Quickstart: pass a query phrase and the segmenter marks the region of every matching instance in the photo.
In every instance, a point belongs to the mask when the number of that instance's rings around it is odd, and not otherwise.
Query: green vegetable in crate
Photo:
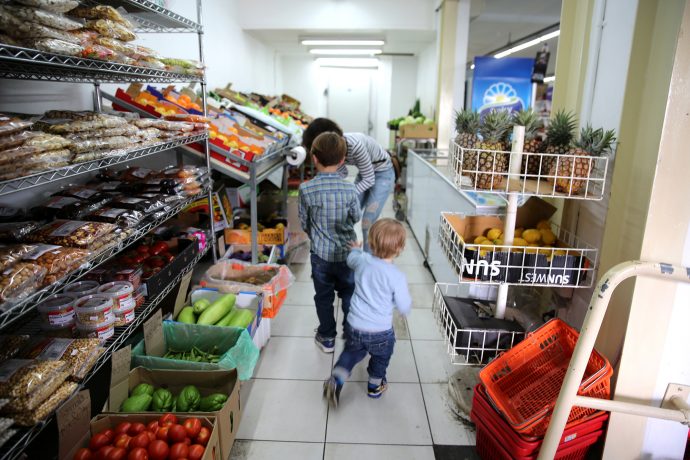
[[[209,300],[205,298],[200,298],[202,299],[199,299],[193,303],[193,310],[195,314],[200,314],[204,312],[211,304]]]
[[[124,401],[121,407],[121,412],[126,412],[130,413],[135,412],[143,412],[148,411],[151,405],[152,401],[152,396],[148,394],[139,394],[131,396]]]
[[[231,326],[241,328],[247,328],[251,324],[255,317],[255,313],[253,311],[246,309],[235,309],[233,312],[233,316],[230,318],[228,326]]]
[[[151,410],[158,412],[169,412],[172,408],[175,399],[173,395],[169,390],[160,388],[156,390],[153,395],[152,398]]]
[[[176,410],[179,412],[191,412],[197,410],[200,404],[201,396],[197,388],[192,385],[190,385],[183,388],[180,393],[177,397],[176,402]]]
[[[179,322],[190,324],[195,324],[196,320],[193,307],[187,306],[182,309],[178,315],[177,320]]]
[[[217,393],[205,397],[200,400],[199,410],[203,412],[213,412],[221,410],[228,399],[228,395]]]
[[[235,294],[224,294],[217,299],[207,308],[204,311],[198,318],[197,324],[204,325],[213,325],[215,324],[231,311],[234,306],[236,298]]]
[[[145,383],[140,383],[132,389],[131,394],[131,396],[143,395],[147,395],[152,396],[154,393],[155,389],[152,385]]]
[[[229,326],[230,321],[232,317],[236,310],[233,308],[232,310],[219,321],[214,325],[218,326]]]

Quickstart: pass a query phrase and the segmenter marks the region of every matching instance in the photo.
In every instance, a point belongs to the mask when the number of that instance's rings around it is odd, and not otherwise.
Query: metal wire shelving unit
[[[205,74],[182,73],[56,54],[4,44],[0,44],[0,78],[8,79],[94,84],[94,109],[101,111],[100,83],[200,83],[202,94],[206,93]],[[3,309],[0,313],[0,332],[22,330],[20,323],[29,320],[37,304],[69,283],[77,280],[143,237],[150,231],[176,215],[192,202],[206,196],[211,200],[212,184],[201,193],[181,200],[168,210],[111,242],[89,258],[87,262],[64,278]],[[7,195],[138,159],[194,143],[200,145],[200,155],[204,156],[209,170],[211,166],[208,133],[171,138],[163,142],[131,149],[125,153],[0,182],[0,195]],[[204,63],[201,0],[196,1],[197,15],[196,22],[179,15],[148,0],[87,0],[87,4],[111,6],[124,9],[138,32],[159,33],[197,33],[199,51],[199,62]],[[210,250],[216,258],[215,238],[211,230],[205,247],[172,281],[163,291],[137,309],[135,320],[127,326],[116,328],[115,335],[104,343],[105,351],[87,376],[79,385],[79,390],[87,388],[93,390],[113,352],[124,345],[158,307],[166,297]],[[22,428],[0,447],[0,460],[12,460],[21,458],[48,426],[55,425],[55,415],[30,428]],[[44,446],[40,450],[42,459],[52,457],[47,451],[52,449]],[[205,97],[202,112],[207,113]],[[23,328],[31,328],[34,323],[30,322]]]

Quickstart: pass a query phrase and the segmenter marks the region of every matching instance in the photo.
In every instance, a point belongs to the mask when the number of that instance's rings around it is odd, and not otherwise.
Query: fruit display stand
[[[479,315],[488,328],[482,329],[474,299],[457,298],[453,294],[459,290],[452,284],[437,284],[433,304],[434,313],[446,339],[448,350],[454,364],[481,365],[522,340],[525,332],[514,322],[505,322],[509,285],[581,288],[590,287],[595,278],[598,250],[581,241],[577,237],[548,221],[549,214],[528,215],[518,211],[519,200],[525,196],[595,200],[603,198],[608,158],[563,154],[523,153],[525,130],[524,126],[514,126],[512,134],[512,148],[510,152],[461,147],[457,142],[451,143],[450,166],[456,187],[459,191],[498,193],[506,195],[508,204],[504,216],[469,216],[442,212],[439,236],[441,246],[461,284],[485,284],[497,286],[497,298],[491,315]],[[521,226],[540,226],[537,235],[548,235],[548,245],[541,247],[516,239],[516,222]],[[537,173],[530,172],[523,166],[536,158],[540,167]],[[533,242],[540,239],[528,232],[526,238]],[[523,206],[530,207],[535,203],[528,199]],[[487,235],[490,229],[500,235]],[[451,309],[449,299],[452,295],[454,304]],[[550,168],[541,168],[543,164],[554,165]],[[494,236],[493,242],[485,236]],[[520,239],[522,229],[517,228]]]

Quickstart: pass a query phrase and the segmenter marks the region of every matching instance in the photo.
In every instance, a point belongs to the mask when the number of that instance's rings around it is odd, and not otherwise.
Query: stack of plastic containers
[[[578,332],[560,320],[556,319],[548,322],[510,350],[496,358],[479,373],[481,383],[475,388],[471,417],[477,428],[477,451],[482,459],[536,459],[578,337]],[[590,447],[602,436],[608,413],[576,407],[571,411],[556,457],[560,460],[584,459]],[[610,381],[613,371],[606,358],[594,351],[590,357],[578,394],[605,399],[610,398]]]

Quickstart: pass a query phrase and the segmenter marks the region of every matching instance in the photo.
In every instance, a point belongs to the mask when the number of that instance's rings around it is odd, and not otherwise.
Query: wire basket
[[[445,212],[441,214],[441,222],[439,232],[439,240],[443,250],[461,282],[478,282],[492,284],[506,284],[538,286],[555,286],[579,288],[591,287],[595,279],[595,272],[598,256],[598,250],[584,242],[571,233],[550,222],[551,230],[556,237],[557,246],[544,248],[501,245],[486,245],[467,243],[464,236],[457,231],[458,222],[466,218],[463,214]]]
[[[583,155],[535,153],[523,153],[465,148],[452,141],[450,152],[452,172],[454,171],[456,185],[459,189],[499,193],[517,193],[534,196],[594,200],[602,200],[608,165],[608,158]],[[511,162],[521,162],[520,174],[509,174]]]
[[[479,374],[479,379],[483,383],[492,402],[516,431],[524,435],[539,437],[544,435],[560,390],[573,352],[579,336],[578,332],[559,319],[553,319],[527,337],[520,343],[488,364]],[[590,357],[578,394],[607,400],[610,396],[610,379],[614,371],[606,358],[594,350]],[[594,414],[596,410],[574,406],[569,416],[568,423],[581,420]]]
[[[501,353],[511,348],[522,340],[525,334],[521,327],[516,323],[491,317],[478,317],[470,299],[459,299],[461,286],[457,285],[438,283],[435,287],[432,309],[445,338],[448,352],[451,358],[451,362],[456,365],[481,365],[487,363]],[[448,301],[455,301],[463,305],[449,305]]]

